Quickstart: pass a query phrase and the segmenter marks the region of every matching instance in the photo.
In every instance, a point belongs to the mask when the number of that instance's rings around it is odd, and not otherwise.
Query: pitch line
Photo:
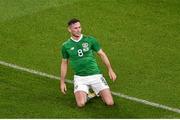
[[[158,108],[159,108],[170,111],[177,113],[179,113],[180,115],[180,109],[171,107],[157,103],[152,102],[142,99],[138,99],[140,98],[132,97],[121,93],[113,92],[112,90],[112,94],[119,97],[133,101],[143,104],[151,106]],[[59,77],[49,74],[42,72],[27,68],[19,66],[15,64],[8,63],[0,60],[0,64],[4,66],[5,66],[19,70],[34,74],[45,77],[53,79],[60,80],[60,77]],[[74,83],[70,80],[66,80],[67,83],[72,83],[70,84]]]

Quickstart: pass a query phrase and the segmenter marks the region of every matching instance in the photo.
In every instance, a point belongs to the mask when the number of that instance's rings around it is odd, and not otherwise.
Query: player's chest
[[[71,58],[72,57],[82,57],[87,55],[91,53],[92,52],[91,47],[92,46],[91,43],[87,42],[82,42],[78,43],[74,43],[70,45],[67,51]]]

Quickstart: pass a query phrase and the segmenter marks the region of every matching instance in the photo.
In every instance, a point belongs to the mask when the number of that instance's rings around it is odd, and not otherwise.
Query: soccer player
[[[99,55],[105,65],[106,65],[110,79],[114,81],[116,80],[116,75],[113,70],[107,56],[101,48],[98,42],[95,37],[83,35],[81,32],[82,28],[81,27],[80,21],[77,19],[71,19],[68,23],[68,32],[69,30],[71,36],[67,41],[63,43],[61,52],[62,52],[61,73],[60,89],[63,94],[66,94],[67,88],[66,89],[65,79],[67,71],[68,66],[69,62],[71,66],[75,73],[74,78],[74,93],[76,101],[78,107],[84,107],[87,101],[87,97],[90,88],[94,91],[96,95],[99,95],[102,99],[104,103],[109,106],[113,106],[114,104],[113,98],[109,87],[106,81],[101,73],[99,68],[96,62],[95,58],[93,54],[95,52]]]

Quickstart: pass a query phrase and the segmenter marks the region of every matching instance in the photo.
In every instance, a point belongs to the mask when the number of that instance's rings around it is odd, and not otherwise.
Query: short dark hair
[[[81,21],[75,18],[71,19],[68,23],[68,27],[69,26],[75,23],[76,23]]]

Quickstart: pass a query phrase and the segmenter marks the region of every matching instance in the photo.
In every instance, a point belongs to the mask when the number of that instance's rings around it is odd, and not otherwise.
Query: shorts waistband
[[[83,78],[90,77],[102,76],[102,74],[94,74],[94,75],[82,76],[74,75],[74,77],[79,77]]]

